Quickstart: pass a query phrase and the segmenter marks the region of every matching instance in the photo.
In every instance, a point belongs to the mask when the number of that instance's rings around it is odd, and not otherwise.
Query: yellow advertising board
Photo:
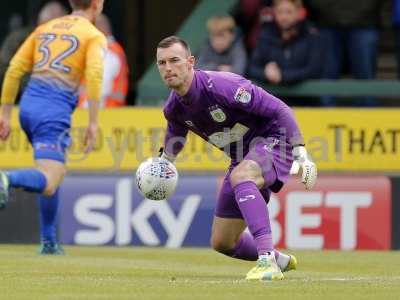
[[[320,170],[333,171],[400,171],[400,110],[392,109],[296,109],[295,114],[306,140],[307,148],[317,163]],[[82,139],[87,119],[87,111],[81,110],[76,111],[73,118],[73,127],[71,131],[72,144],[68,152],[67,165],[70,170],[107,171],[127,171],[136,169],[139,163],[148,157],[157,155],[158,149],[163,143],[165,122],[161,109],[157,108],[127,108],[104,110],[100,112],[100,128],[98,140],[94,151],[87,155],[82,152]],[[197,171],[216,170],[225,170],[229,163],[228,158],[221,152],[194,135],[190,135],[177,164],[180,169]],[[20,168],[33,166],[32,151],[26,138],[19,126],[17,120],[17,112],[13,119],[13,131],[7,142],[0,142],[0,168]]]
[[[387,172],[396,171],[400,171],[400,109],[300,109],[295,111],[298,122],[306,139],[307,148],[317,163],[320,170],[339,171],[382,171]]]

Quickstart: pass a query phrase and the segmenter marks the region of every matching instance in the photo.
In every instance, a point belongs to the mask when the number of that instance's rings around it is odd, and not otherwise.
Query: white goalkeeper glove
[[[293,148],[292,152],[294,159],[290,172],[291,175],[298,174],[301,167],[302,171],[302,177],[301,181],[305,186],[306,190],[311,190],[314,186],[316,182],[317,176],[317,168],[314,162],[309,159],[306,148],[304,146],[298,145]]]
[[[164,151],[164,147],[161,147],[159,150],[159,156],[160,158],[165,159],[171,162],[172,163],[174,163],[176,159],[176,157],[168,154]]]

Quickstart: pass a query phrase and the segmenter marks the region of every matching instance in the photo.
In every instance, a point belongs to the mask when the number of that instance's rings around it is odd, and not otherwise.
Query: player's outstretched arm
[[[1,94],[1,104],[0,125],[0,140],[6,140],[10,133],[10,124],[12,109],[14,103],[18,93],[22,76],[27,73],[31,72],[33,63],[34,43],[33,32],[25,41],[18,50],[12,59],[9,65],[4,78]]]
[[[290,174],[297,174],[301,168],[302,174],[301,181],[304,185],[307,190],[311,190],[314,186],[316,182],[317,178],[317,168],[315,163],[310,159],[306,149],[303,145],[294,145],[292,152],[294,159],[290,172]]]
[[[27,73],[29,73],[32,71],[33,63],[33,56],[35,51],[34,46],[34,33],[32,33],[25,41],[18,50],[11,60],[6,72],[3,83],[1,95],[1,104],[14,104],[20,87],[21,78]]]
[[[10,133],[10,126],[11,114],[13,105],[9,104],[4,104],[1,106],[0,123],[0,139],[2,140],[6,140],[8,137]]]
[[[104,65],[103,60],[106,47],[106,41],[105,37],[100,35],[95,38],[89,43],[86,55],[86,65],[85,76],[87,84],[87,88],[89,111],[89,123],[86,130],[84,143],[85,149],[85,153],[91,152],[95,144],[98,127],[98,103],[101,97],[101,93],[103,78]]]
[[[86,130],[85,137],[84,141],[85,153],[88,153],[92,151],[94,147],[96,140],[97,133],[98,127],[98,101],[92,100],[88,100],[89,108],[89,122],[88,126]]]

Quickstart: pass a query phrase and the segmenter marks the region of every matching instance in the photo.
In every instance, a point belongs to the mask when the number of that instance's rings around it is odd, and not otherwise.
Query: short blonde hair
[[[229,31],[234,32],[236,25],[234,19],[230,16],[214,16],[210,18],[209,18],[207,22],[207,28],[209,33],[212,34],[217,34],[225,31]]]
[[[286,1],[293,4],[294,5],[299,8],[302,7],[303,7],[303,1],[301,0],[274,0],[273,3],[274,6],[278,4],[283,1]]]

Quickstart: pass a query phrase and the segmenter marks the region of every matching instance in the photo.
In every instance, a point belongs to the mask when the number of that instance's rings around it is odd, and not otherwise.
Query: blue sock
[[[22,188],[26,191],[31,192],[42,193],[45,189],[47,184],[47,180],[43,173],[36,169],[25,169],[23,170],[12,171],[7,173],[10,183],[10,187],[17,188]]]
[[[48,197],[41,195],[38,198],[39,205],[40,209],[40,220],[41,240],[46,242],[55,243],[57,242],[56,234],[57,230],[57,222],[59,202],[59,190],[58,188],[52,196]]]

